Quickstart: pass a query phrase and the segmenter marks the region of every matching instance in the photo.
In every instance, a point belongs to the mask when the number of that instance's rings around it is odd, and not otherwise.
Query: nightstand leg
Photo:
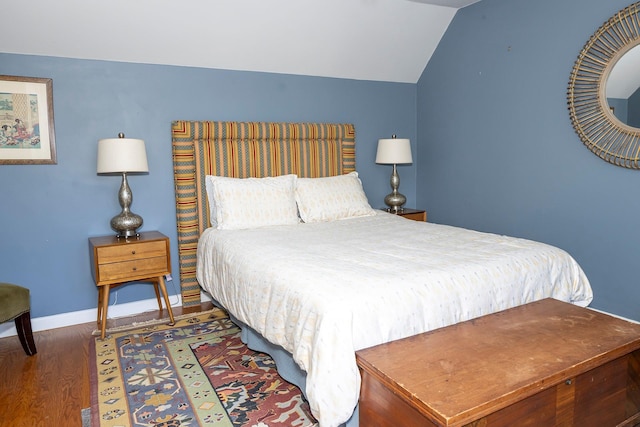
[[[101,326],[102,312],[102,296],[103,298],[102,290],[102,286],[98,287],[98,297],[97,316],[97,324]]]
[[[101,339],[105,338],[106,325],[108,305],[109,301],[110,285],[102,285],[101,308]]]
[[[166,288],[164,279],[161,275],[158,278],[158,283],[161,292],[165,301],[166,306],[169,313],[169,316],[171,321],[168,325],[174,325],[175,323],[173,314]]]
[[[158,304],[159,308],[159,310],[162,310],[162,304],[159,289],[158,280],[154,280],[153,285],[154,285],[154,289]]]

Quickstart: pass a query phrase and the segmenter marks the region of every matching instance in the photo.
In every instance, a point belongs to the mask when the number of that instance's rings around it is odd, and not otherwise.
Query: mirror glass
[[[607,102],[614,116],[623,123],[636,128],[640,128],[640,86],[640,44],[631,49],[621,57],[613,67],[607,80],[606,91]]]

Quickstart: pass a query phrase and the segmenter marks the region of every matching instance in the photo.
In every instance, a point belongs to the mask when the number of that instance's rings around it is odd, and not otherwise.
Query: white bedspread
[[[548,297],[586,306],[592,301],[592,292],[588,281],[578,264],[563,250],[541,243],[429,223],[417,222],[381,212],[377,216],[356,218],[333,222],[270,227],[247,230],[206,230],[200,238],[198,249],[197,277],[201,285],[234,316],[291,353],[295,361],[307,374],[306,396],[321,427],[335,427],[349,419],[358,401],[361,382],[353,351]]]

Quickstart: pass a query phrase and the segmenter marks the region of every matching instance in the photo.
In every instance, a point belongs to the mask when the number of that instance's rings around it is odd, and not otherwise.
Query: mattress
[[[305,394],[321,427],[335,427],[350,419],[359,399],[360,378],[355,359],[356,350],[423,332],[548,297],[584,306],[592,302],[592,290],[584,273],[575,260],[564,250],[538,242],[431,223],[412,221],[379,210],[376,215],[329,222],[266,227],[243,230],[205,229],[198,242],[197,278],[202,287],[235,317],[258,332],[270,342],[290,352],[297,365],[307,373]]]

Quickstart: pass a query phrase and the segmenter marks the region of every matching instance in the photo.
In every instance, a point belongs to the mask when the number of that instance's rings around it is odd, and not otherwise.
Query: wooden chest
[[[358,351],[356,357],[362,376],[360,403],[360,425],[370,427],[386,427],[413,426],[427,427],[564,426],[595,427],[640,425],[640,325],[552,299],[540,301],[393,342]]]

